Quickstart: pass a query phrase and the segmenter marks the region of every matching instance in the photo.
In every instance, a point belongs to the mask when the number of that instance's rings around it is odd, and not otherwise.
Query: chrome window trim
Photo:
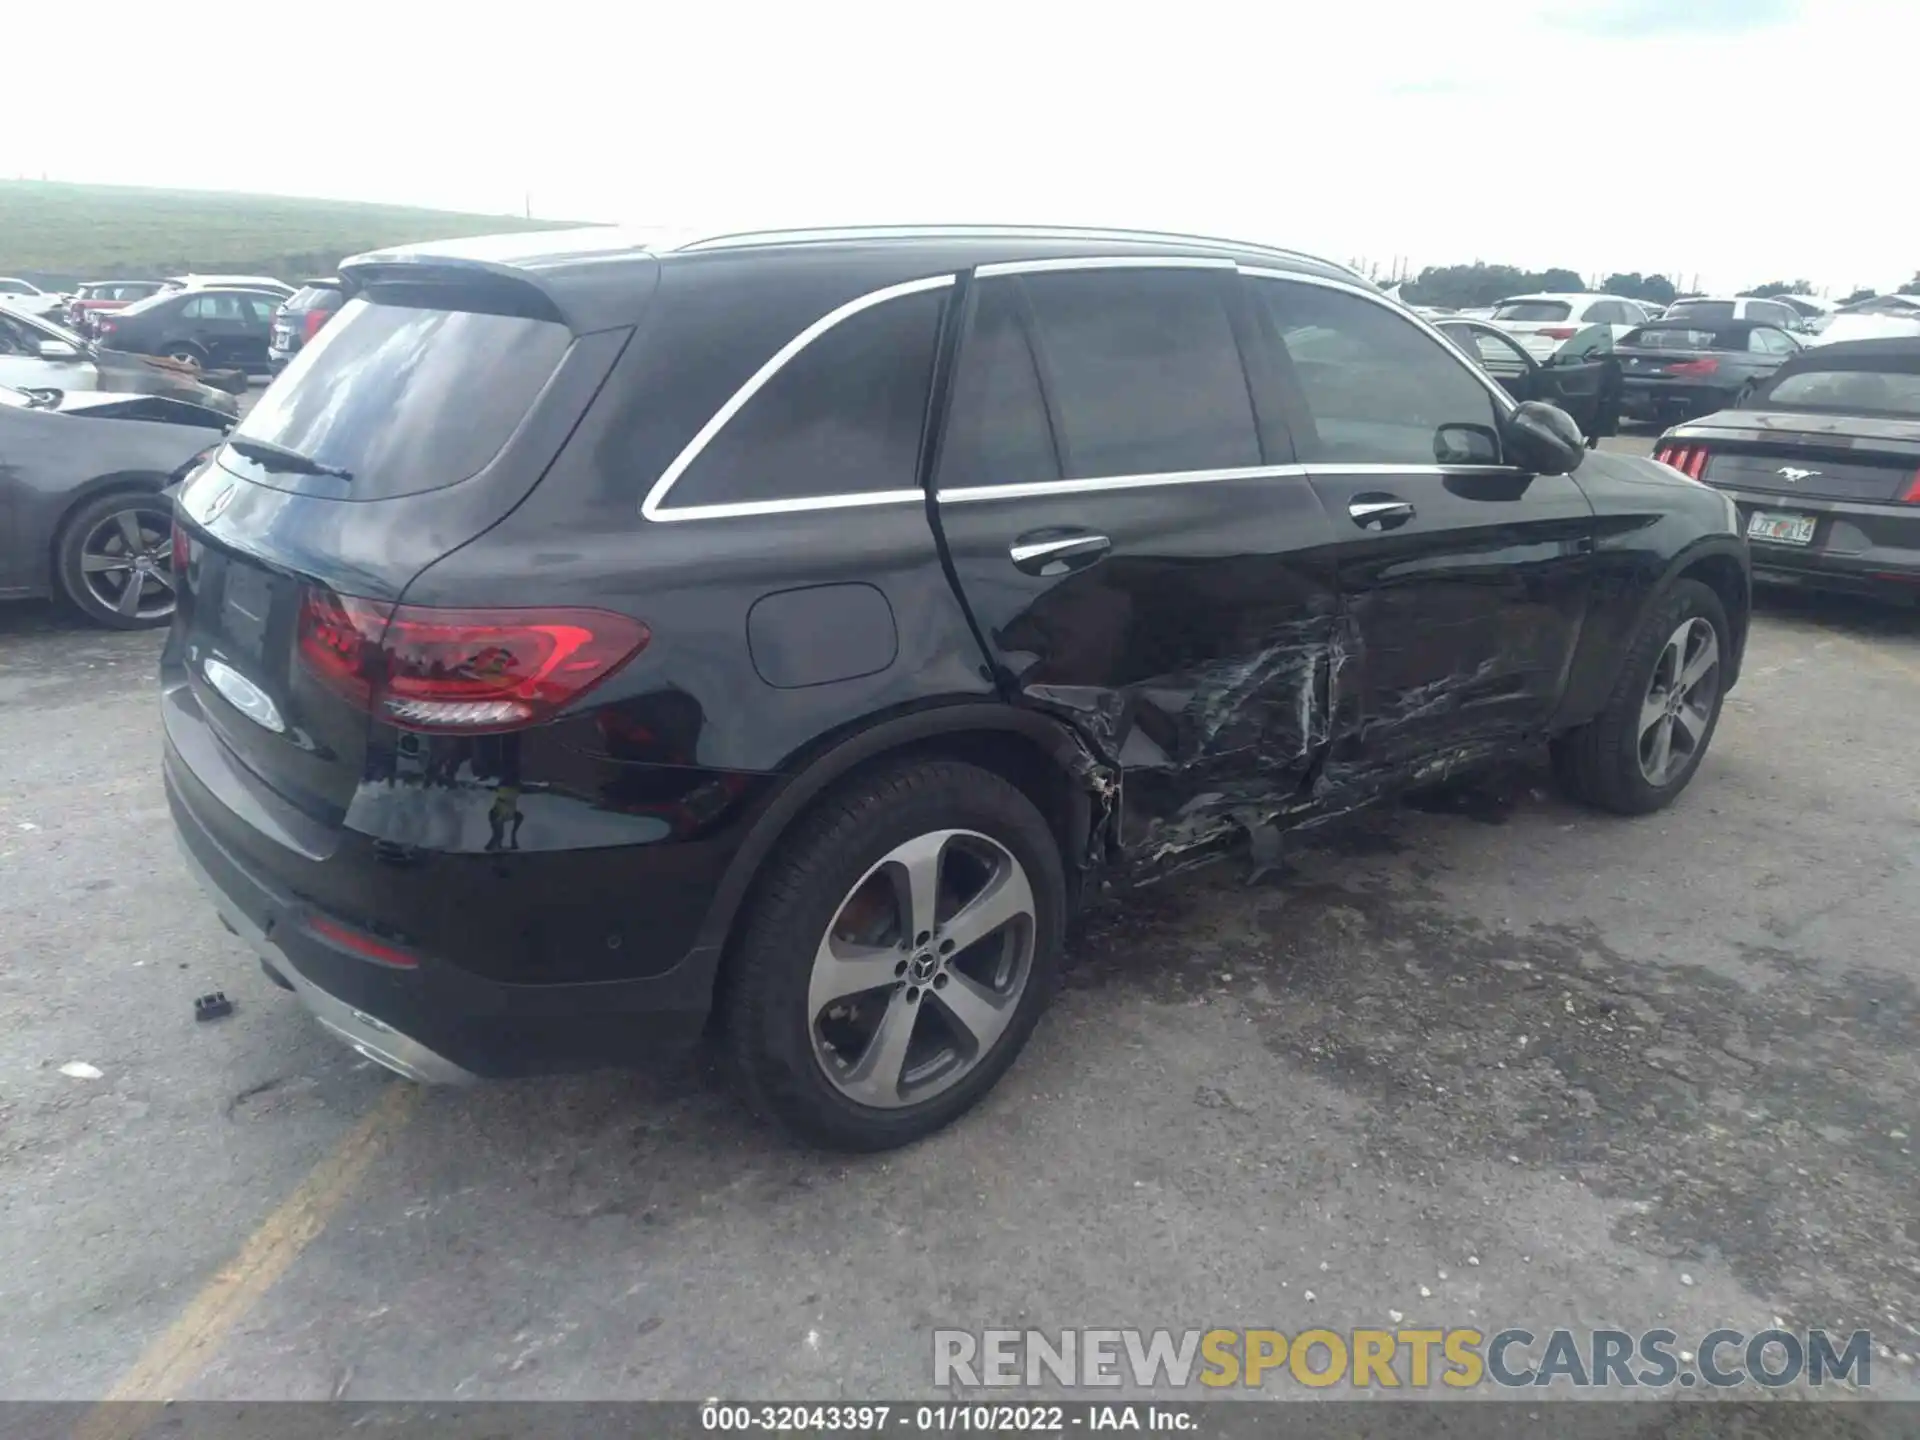
[[[1438,478],[1457,475],[1524,474],[1518,467],[1488,462],[1477,464],[1377,464],[1357,463],[1295,464],[1123,475],[940,489],[934,495],[940,503],[968,503],[1000,498],[1035,498],[1044,496],[1252,479],[1305,478],[1348,475],[1430,475]]]
[[[675,483],[719,433],[774,376],[815,340],[854,315],[892,300],[954,286],[957,276],[947,274],[898,283],[855,297],[814,321],[780,348],[713,414],[655,481],[641,503],[641,515],[652,521],[674,521],[743,515],[789,513],[798,510],[847,508],[863,505],[896,503],[901,494],[923,499],[921,490],[786,498],[775,500],[734,502],[666,508],[664,502]]]
[[[1029,274],[1080,270],[1131,269],[1195,269],[1232,271],[1238,268],[1236,262],[1226,258],[1183,256],[1106,256],[1056,257],[989,263],[975,267],[973,274],[982,279]]]
[[[1146,473],[937,489],[934,497],[942,503],[965,503],[998,498],[1022,498],[1247,479],[1280,478],[1305,478],[1309,467],[1292,464]]]
[[[1425,334],[1442,348],[1443,357],[1465,368],[1473,379],[1494,398],[1497,413],[1510,415],[1517,406],[1512,397],[1463,356],[1457,347],[1424,318],[1379,292],[1327,278],[1264,267],[1239,264],[1235,267],[1243,277],[1285,281],[1320,287],[1353,295],[1380,306]]]

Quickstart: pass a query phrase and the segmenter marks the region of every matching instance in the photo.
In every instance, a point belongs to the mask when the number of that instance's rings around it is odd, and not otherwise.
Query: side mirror
[[[55,339],[50,339],[39,342],[37,353],[42,360],[72,360],[80,357],[80,351],[68,341]]]
[[[1506,457],[1510,463],[1540,475],[1568,474],[1581,463],[1587,449],[1585,438],[1574,420],[1557,406],[1531,401],[1522,403],[1508,416],[1502,428]]]

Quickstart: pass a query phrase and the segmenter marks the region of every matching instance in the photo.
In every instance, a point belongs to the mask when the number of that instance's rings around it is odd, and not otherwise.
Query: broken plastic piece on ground
[[[103,1072],[91,1064],[76,1061],[63,1064],[60,1068],[61,1073],[72,1078],[87,1079],[98,1079],[103,1077]]]
[[[195,1020],[203,1022],[225,1017],[233,1012],[233,1003],[221,992],[217,991],[197,998],[194,1003]]]

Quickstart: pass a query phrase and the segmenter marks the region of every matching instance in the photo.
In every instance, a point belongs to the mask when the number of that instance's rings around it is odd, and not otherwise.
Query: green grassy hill
[[[21,276],[59,288],[85,279],[151,275],[186,271],[271,274],[298,281],[304,274],[327,273],[346,255],[386,245],[521,230],[555,228],[560,222],[346,202],[257,195],[0,180],[0,274]]]

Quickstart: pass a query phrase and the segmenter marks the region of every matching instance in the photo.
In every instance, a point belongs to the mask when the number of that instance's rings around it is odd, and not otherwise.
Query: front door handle
[[[1373,531],[1382,531],[1397,528],[1415,517],[1415,507],[1410,503],[1388,496],[1362,496],[1350,501],[1348,508],[1349,515],[1361,528]]]
[[[1096,561],[1112,547],[1108,536],[1076,531],[1064,532],[1055,530],[1030,532],[1014,539],[1009,552],[1013,564],[1024,573],[1039,576],[1062,575]]]

